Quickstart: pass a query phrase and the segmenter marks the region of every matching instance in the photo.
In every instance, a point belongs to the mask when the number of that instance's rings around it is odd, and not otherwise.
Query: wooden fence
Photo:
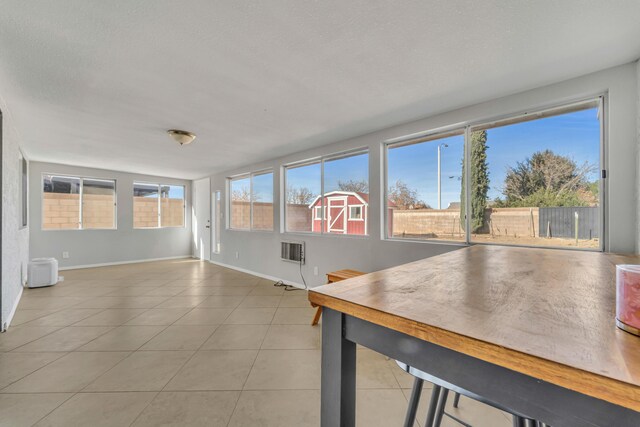
[[[578,238],[590,240],[595,238],[599,238],[600,222],[599,207],[553,207],[551,208],[540,208],[539,227],[541,236],[558,237],[562,237],[575,238],[576,226],[576,215],[577,213],[578,233]]]

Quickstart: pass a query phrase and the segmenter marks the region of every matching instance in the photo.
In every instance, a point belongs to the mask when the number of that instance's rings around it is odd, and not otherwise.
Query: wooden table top
[[[615,327],[615,264],[640,264],[640,257],[590,252],[477,245],[437,256],[343,281],[340,286],[323,286],[310,289],[309,301],[384,326],[521,373],[616,404],[640,411],[640,339]]]

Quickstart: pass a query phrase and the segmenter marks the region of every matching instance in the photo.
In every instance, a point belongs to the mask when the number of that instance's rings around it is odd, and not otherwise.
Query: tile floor
[[[313,313],[303,291],[286,292],[263,279],[195,260],[178,260],[69,271],[62,272],[66,279],[54,287],[26,290],[9,331],[0,335],[0,426],[278,426],[318,426],[320,405],[320,327],[309,326]],[[362,347],[358,352],[357,403],[357,424],[369,426],[402,426],[412,379],[388,359]],[[506,427],[512,424],[505,414],[463,398],[459,410],[449,409],[452,413],[476,426]],[[428,397],[425,393],[420,411],[420,423],[425,416]],[[446,418],[442,426],[451,427],[459,425]]]

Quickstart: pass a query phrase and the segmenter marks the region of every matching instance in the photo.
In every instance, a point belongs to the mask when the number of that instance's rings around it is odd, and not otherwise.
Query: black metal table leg
[[[323,313],[322,340],[323,349],[322,355],[321,390],[321,427],[355,427],[355,394],[356,364],[356,343],[344,339],[344,315],[339,312],[324,308]]]

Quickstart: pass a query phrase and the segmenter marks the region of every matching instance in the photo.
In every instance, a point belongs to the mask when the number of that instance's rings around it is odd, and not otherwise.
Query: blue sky
[[[599,162],[600,148],[600,131],[596,108],[487,130],[487,153],[490,176],[489,200],[501,197],[504,180],[509,166],[515,166],[516,162],[523,161],[537,151],[549,149],[557,154],[570,157],[579,165],[587,161],[595,165]],[[390,185],[399,179],[418,191],[419,197],[432,207],[437,207],[437,144],[447,143],[448,147],[442,149],[441,155],[442,173],[442,207],[446,208],[450,202],[459,202],[461,186],[460,180],[464,138],[461,135],[389,150],[388,173]],[[589,179],[594,181],[598,175],[596,171]]]
[[[184,187],[182,186],[170,186],[169,194],[169,198],[173,198],[182,199],[184,198]]]
[[[338,189],[338,181],[359,181],[363,180],[368,181],[368,169],[369,155],[367,153],[343,158],[324,161],[324,191],[327,192],[333,191]],[[316,163],[311,165],[301,167],[293,168],[287,170],[287,185],[290,187],[301,188],[305,187],[309,189],[316,195],[320,194],[321,170],[320,163]]]
[[[592,164],[598,164],[600,153],[600,125],[597,115],[597,107],[585,110],[491,129],[487,130],[487,152],[490,175],[489,200],[502,196],[502,189],[508,168],[515,165],[538,151],[549,149],[560,155],[567,156],[580,165],[587,161]],[[446,208],[450,202],[459,202],[461,187],[461,177],[464,137],[460,135],[423,143],[388,149],[388,172],[389,186],[400,179],[417,191],[420,198],[433,208],[437,208],[437,145],[448,144],[441,149],[442,187],[442,208]],[[368,154],[354,156],[325,162],[325,192],[337,189],[338,179],[342,181],[368,179]],[[320,194],[320,163],[287,170],[287,185],[298,188],[306,187],[316,194]],[[590,180],[598,179],[598,172],[594,172]]]
[[[253,190],[257,201],[273,203],[273,173],[266,173],[259,175],[253,175]]]
[[[253,175],[253,190],[255,197],[255,201],[273,203],[273,172],[256,175]],[[251,185],[250,178],[246,178],[233,180],[231,183],[231,192],[240,191],[240,192],[245,191],[248,193]]]

